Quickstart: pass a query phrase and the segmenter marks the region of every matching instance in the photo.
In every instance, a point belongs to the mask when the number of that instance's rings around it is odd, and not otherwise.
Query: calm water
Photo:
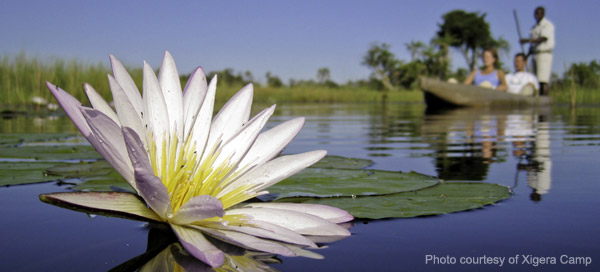
[[[370,159],[376,162],[369,168],[399,171],[414,171],[437,176],[444,180],[484,181],[512,187],[514,191],[512,198],[482,209],[439,216],[371,221],[357,220],[351,230],[352,236],[318,251],[326,259],[281,258],[282,264],[272,265],[275,269],[286,271],[417,271],[434,270],[479,271],[483,270],[562,271],[598,270],[600,263],[600,220],[598,216],[600,184],[600,109],[593,108],[498,111],[464,109],[427,114],[423,105],[320,105],[280,106],[268,127],[296,116],[307,116],[306,126],[284,152],[296,153],[317,149],[327,149],[329,154]],[[84,214],[40,203],[37,194],[68,190],[54,182],[0,188],[1,252],[0,271],[106,271],[145,252],[148,241],[148,228],[141,222],[99,216],[92,219]],[[0,120],[0,133],[51,133],[75,130],[67,119],[29,116]],[[480,257],[505,258],[502,268],[497,264],[460,264],[462,257]],[[592,265],[560,264],[562,255],[569,257],[591,257]],[[557,264],[536,264],[543,259],[556,258]],[[517,264],[508,264],[508,257],[520,256]],[[433,262],[452,261],[453,257],[457,264],[437,264]],[[426,263],[427,255],[435,259]]]

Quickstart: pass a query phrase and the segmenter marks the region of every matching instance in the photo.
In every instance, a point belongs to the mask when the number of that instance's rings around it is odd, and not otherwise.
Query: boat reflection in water
[[[457,180],[482,181],[487,179],[492,164],[516,160],[515,179],[513,187],[516,187],[525,172],[528,186],[533,189],[530,196],[532,201],[540,201],[543,194],[548,193],[551,187],[551,174],[550,129],[549,123],[550,109],[521,109],[517,110],[499,109],[461,108],[432,113],[426,113],[421,132],[428,141],[433,153],[434,161],[439,178],[443,180]]]

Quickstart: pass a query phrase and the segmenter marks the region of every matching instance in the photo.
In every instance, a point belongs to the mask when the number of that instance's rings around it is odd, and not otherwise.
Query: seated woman
[[[495,49],[485,49],[483,53],[483,58],[484,68],[481,70],[476,70],[471,72],[464,82],[464,84],[473,84],[478,86],[490,88],[502,91],[507,91],[507,86],[505,78],[505,73],[501,70],[496,69],[498,57],[497,53]]]

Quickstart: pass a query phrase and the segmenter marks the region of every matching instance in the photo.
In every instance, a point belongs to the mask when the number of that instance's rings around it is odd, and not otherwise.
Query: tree
[[[269,70],[266,74],[267,81],[267,85],[270,87],[274,87],[276,88],[284,86],[282,81],[278,76],[274,75],[273,76]]]
[[[373,70],[376,77],[380,79],[385,89],[393,90],[394,88],[391,81],[397,71],[397,69],[401,63],[400,61],[396,59],[394,54],[389,51],[390,46],[385,43],[380,44],[373,44],[366,54],[363,58],[362,64],[367,66]]]
[[[422,56],[424,49],[426,49],[426,45],[423,42],[419,41],[411,41],[410,43],[406,43],[405,45],[407,50],[410,52],[411,56],[411,61],[415,61],[416,58],[420,56]]]
[[[466,12],[462,10],[454,10],[442,15],[443,23],[438,25],[440,30],[436,33],[438,38],[448,39],[450,41],[450,46],[455,48],[461,52],[469,66],[470,70],[474,69],[477,60],[485,48],[496,48],[502,50],[508,51],[510,44],[501,38],[495,40],[491,34],[489,24],[485,21],[486,13],[480,14],[477,12]]]
[[[577,63],[573,63],[569,68],[564,74],[564,78],[570,81],[572,81],[578,86],[591,88],[595,89],[600,87],[600,64],[595,60],[590,61],[592,62],[587,63],[583,62]]]
[[[317,72],[317,80],[320,84],[324,84],[328,81],[330,80],[330,70],[326,67],[322,67],[324,68],[319,68]]]

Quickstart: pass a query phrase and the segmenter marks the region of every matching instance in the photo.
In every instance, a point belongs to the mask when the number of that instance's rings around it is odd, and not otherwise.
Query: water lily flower
[[[305,255],[307,251],[301,249],[318,247],[306,236],[350,236],[349,231],[336,223],[348,222],[354,218],[344,210],[322,205],[279,203],[244,203],[251,198],[267,193],[265,189],[320,160],[327,152],[320,150],[293,155],[277,156],[295,136],[303,125],[304,118],[292,119],[268,130],[261,132],[275,108],[274,104],[250,119],[250,113],[253,90],[251,83],[244,87],[228,101],[212,119],[217,79],[216,75],[208,84],[203,70],[199,67],[192,73],[185,88],[181,89],[178,73],[172,56],[166,51],[158,76],[146,62],[143,69],[143,96],[139,91],[134,82],[123,66],[114,56],[110,56],[113,73],[108,78],[114,102],[115,110],[88,84],[83,85],[92,107],[86,107],[65,91],[50,83],[46,85],[78,129],[93,146],[130,185],[137,193],[117,192],[71,192],[40,195],[42,200],[53,204],[167,223],[175,233],[182,246],[195,257],[213,267],[221,266],[224,261],[223,252],[214,246],[206,236],[218,239],[246,249],[288,256]]]

